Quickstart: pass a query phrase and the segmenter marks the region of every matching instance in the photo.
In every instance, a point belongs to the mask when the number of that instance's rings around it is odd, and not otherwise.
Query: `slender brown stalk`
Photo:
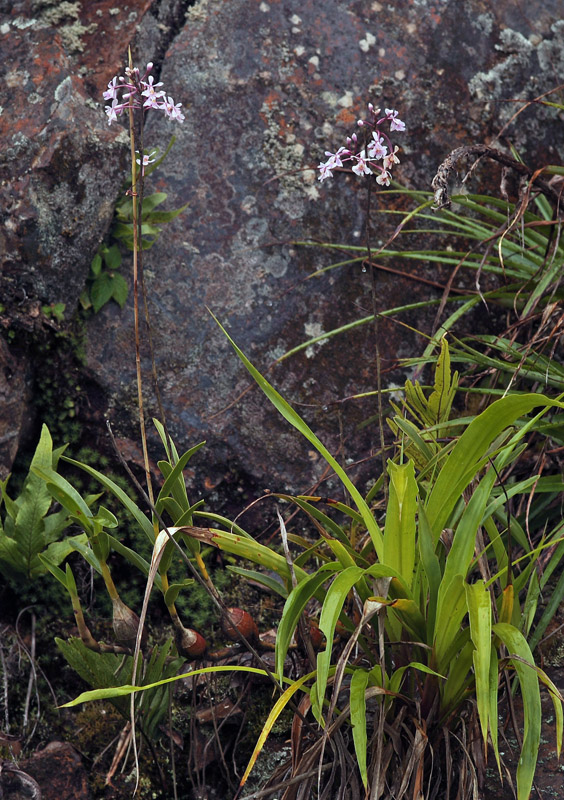
[[[139,185],[137,180],[134,109],[130,105],[129,112],[129,121],[131,168],[132,221],[133,227],[133,289],[134,311],[134,330],[137,388],[139,422],[148,495],[152,504],[154,499],[149,463],[144,413],[140,348],[139,315],[139,267],[140,245],[140,228],[141,218],[138,192],[142,191],[143,175],[143,169],[139,169]],[[131,52],[129,48],[129,68],[133,68]]]

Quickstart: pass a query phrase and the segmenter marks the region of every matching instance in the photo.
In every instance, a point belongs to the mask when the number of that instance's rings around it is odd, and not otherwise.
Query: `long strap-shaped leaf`
[[[383,538],[382,533],[367,504],[348,476],[346,472],[333,456],[329,452],[309,427],[283,397],[277,392],[251,363],[229,335],[214,315],[210,312],[243,363],[255,381],[267,397],[284,418],[294,427],[312,444],[338,476],[353,499],[362,517],[373,543],[380,561],[383,556]]]
[[[517,769],[517,800],[529,800],[536,766],[540,742],[542,719],[542,711],[538,678],[535,670],[534,661],[529,646],[520,631],[507,623],[499,623],[493,626],[493,631],[503,642],[509,652],[509,658],[514,655],[520,657],[512,660],[519,680],[523,700],[524,722],[524,731],[523,742]]]
[[[426,515],[432,530],[435,545],[453,509],[461,494],[475,476],[478,466],[485,456],[490,445],[499,434],[519,418],[539,406],[555,406],[564,407],[564,405],[541,394],[526,394],[524,395],[509,395],[496,401],[471,422],[460,438],[441,469],[426,505]]]

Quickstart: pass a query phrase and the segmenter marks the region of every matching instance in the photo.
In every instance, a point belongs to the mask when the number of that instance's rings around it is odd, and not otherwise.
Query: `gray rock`
[[[10,210],[4,232],[6,306],[13,319],[23,291],[42,302],[64,301],[71,312],[82,287],[94,250],[109,223],[128,151],[118,125],[107,128],[100,101],[105,85],[119,69],[124,47],[137,28],[139,65],[154,57],[166,87],[187,113],[184,125],[172,125],[157,114],[148,115],[144,144],[164,148],[173,132],[178,137],[171,154],[146,188],[168,192],[168,209],[190,202],[189,210],[171,224],[145,260],[161,389],[172,434],[183,447],[207,438],[194,481],[214,486],[236,469],[263,488],[305,490],[325,473],[317,453],[279,417],[250,380],[206,309],[210,308],[258,368],[263,371],[343,462],[372,458],[380,440],[375,426],[359,429],[358,424],[376,412],[375,399],[345,403],[347,396],[375,389],[374,332],[367,326],[317,344],[268,371],[271,362],[299,344],[373,312],[369,277],[355,263],[307,280],[311,271],[344,259],[343,254],[294,245],[305,238],[347,244],[364,242],[366,195],[364,183],[344,176],[320,185],[313,170],[326,149],[336,150],[370,102],[400,109],[408,130],[396,139],[404,151],[398,177],[412,187],[427,189],[438,163],[456,146],[492,139],[522,105],[513,98],[532,98],[554,87],[561,50],[560,2],[533,0],[524,10],[508,0],[398,4],[313,0],[270,2],[200,0],[181,18],[182,4],[135,3],[136,12],[115,14],[109,2],[77,11],[77,19],[15,25],[17,8],[6,23],[20,39],[18,74],[30,74],[7,99],[17,124],[2,131],[8,142],[3,201]],[[88,375],[108,394],[108,413],[120,435],[135,437],[135,375],[131,299],[123,311],[111,303],[88,322],[86,355]],[[535,166],[563,157],[555,111],[536,106],[526,110],[505,132]],[[420,264],[412,269],[414,280],[383,272],[377,275],[378,310],[429,297],[430,290],[415,279],[442,277]],[[420,353],[423,340],[394,322],[382,321],[379,333],[384,377],[400,382],[406,377],[393,369],[397,357]],[[57,73],[40,85],[37,121],[30,110],[33,54],[39,48]],[[478,172],[471,189],[498,188],[499,172],[489,165]],[[404,319],[429,333],[434,314],[430,310]],[[143,349],[149,412],[158,413],[149,381],[149,358]],[[373,244],[383,242],[391,228],[373,221]],[[377,458],[367,472],[378,472]]]

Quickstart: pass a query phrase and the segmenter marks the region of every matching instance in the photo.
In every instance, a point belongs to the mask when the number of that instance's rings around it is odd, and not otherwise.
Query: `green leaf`
[[[164,224],[169,222],[178,217],[182,213],[184,212],[189,205],[187,202],[186,204],[176,209],[168,211],[158,211],[150,213],[150,221],[159,224]]]
[[[155,539],[155,532],[152,524],[139,508],[119,486],[104,474],[93,468],[88,465],[65,456],[63,456],[63,459],[86,472],[96,479],[112,493],[122,504],[137,522],[148,538],[152,545]]]
[[[167,194],[162,192],[155,192],[155,193],[148,195],[143,198],[143,206],[142,210],[143,214],[143,219],[145,219],[152,210],[158,205],[165,201],[167,197]]]
[[[335,472],[353,499],[362,516],[367,529],[372,540],[378,557],[382,561],[383,541],[383,536],[370,509],[361,495],[349,478],[346,472],[325,447],[309,427],[286,401],[268,382],[251,363],[236,344],[211,311],[212,316],[231,344],[238,356],[260,388],[282,416],[308,440],[322,456]]]
[[[506,646],[519,680],[523,700],[524,722],[523,742],[517,769],[517,800],[529,800],[537,761],[540,742],[542,719],[542,712],[538,677],[535,671],[534,661],[529,647],[524,637],[516,628],[506,623],[498,623],[493,626],[493,631],[502,641]],[[514,654],[520,658],[511,658]]]
[[[476,694],[476,698],[484,746],[487,747],[489,723],[490,699],[490,677],[491,643],[492,638],[491,629],[491,602],[490,595],[481,579],[474,584],[465,586],[469,616],[470,632],[475,649],[473,654]]]
[[[389,496],[388,500],[384,533],[383,554],[383,562],[401,574],[406,584],[411,587],[413,582],[415,561],[415,553],[416,525],[415,518],[417,494],[418,490],[412,461],[399,465],[388,460],[388,472],[390,476]]]
[[[121,308],[123,308],[127,299],[129,288],[127,282],[121,274],[117,272],[113,274],[111,282],[112,291],[111,298],[119,304]]]
[[[434,645],[435,661],[437,670],[443,673],[447,671],[448,664],[450,661],[452,648],[456,635],[459,631],[461,623],[467,611],[467,604],[465,590],[464,575],[458,574],[453,576],[449,583],[442,582],[439,592],[439,597],[435,627]]]
[[[429,589],[429,596],[427,612],[426,616],[427,620],[427,629],[428,633],[427,644],[431,644],[432,635],[435,628],[435,624],[438,596],[441,580],[441,568],[433,546],[432,535],[422,503],[418,503],[418,527],[419,531],[418,544],[421,563],[425,572]]]
[[[44,554],[38,554],[38,558],[44,566],[45,570],[50,572],[67,590],[68,588],[67,581],[67,577],[65,573]]]
[[[95,314],[112,298],[113,288],[112,278],[108,272],[103,272],[92,284],[90,288],[90,297]]]
[[[91,267],[90,267],[92,275],[96,277],[100,274],[102,267],[102,258],[99,251],[94,257],[91,263]]]
[[[499,669],[497,652],[495,648],[491,648],[490,655],[489,694],[489,717],[490,735],[500,777],[502,774],[498,742],[498,697]]]
[[[180,583],[176,583],[170,584],[164,596],[165,605],[169,606],[173,605],[176,601],[179,594],[182,590],[193,585],[195,583],[194,579],[186,579]]]
[[[343,568],[337,562],[324,565],[315,573],[297,584],[288,595],[282,614],[276,637],[275,656],[275,667],[278,674],[282,677],[284,670],[284,663],[289,647],[300,617],[309,601],[314,597],[317,591],[334,573]]]
[[[327,591],[320,618],[319,627],[326,638],[327,645],[325,649],[317,654],[317,678],[315,690],[312,694],[312,711],[321,724],[323,705],[331,661],[335,628],[346,598],[352,588],[364,574],[364,570],[353,566],[344,570],[336,577]]]
[[[124,545],[119,539],[108,534],[108,540],[111,548],[125,558],[130,563],[142,572],[146,576],[148,576],[150,569],[150,563],[133,550]],[[154,579],[154,583],[161,592],[163,591],[162,581],[161,576],[157,573]]]
[[[45,557],[53,564],[57,565],[63,562],[71,552],[75,551],[75,543],[80,542],[85,545],[87,544],[88,538],[86,534],[79,534],[79,535],[65,538],[64,540],[57,542],[53,542],[48,546],[44,552]]]
[[[184,478],[182,473],[187,464],[194,454],[204,446],[205,442],[201,442],[188,450],[179,458],[176,459],[176,463],[173,468],[170,463],[163,461],[159,461],[159,467],[165,477],[165,481],[159,493],[159,499],[168,496],[170,493],[184,512],[190,508]]]
[[[121,267],[122,259],[121,254],[118,245],[114,244],[106,249],[103,254],[104,260],[108,269],[112,271],[117,270]]]
[[[490,445],[499,434],[519,418],[539,406],[549,407],[553,406],[564,407],[563,403],[558,403],[541,394],[526,394],[524,395],[508,395],[496,401],[470,423],[444,463],[426,503],[426,512],[433,534],[434,542],[436,543],[463,491],[474,477],[482,465]]]
[[[249,560],[275,572],[287,581],[291,582],[291,573],[285,557],[275,552],[270,548],[257,542],[248,536],[243,536],[216,529],[209,529],[205,541],[223,551]],[[305,570],[295,566],[294,571],[299,582],[308,576]],[[190,536],[190,528],[186,527],[186,533]]]
[[[247,569],[231,565],[227,565],[227,570],[252,582],[257,583],[263,586],[274,594],[279,594],[285,601],[288,596],[288,589],[278,580],[265,573],[254,570]]]
[[[93,527],[90,520],[91,516],[91,511],[81,496],[67,480],[50,468],[34,466],[32,471],[46,482],[47,488],[51,494],[79,523],[87,533],[93,532]]]
[[[56,637],[55,642],[72,669],[91,686],[96,687],[96,691],[103,692],[109,692],[108,697],[124,717],[128,716],[129,703],[120,697],[120,693],[109,687],[113,687],[116,681],[116,674],[124,657],[111,653],[96,653],[86,647],[79,638],[70,639],[66,642]],[[129,671],[131,671],[132,657],[127,657],[125,661],[129,663]]]
[[[194,676],[222,672],[244,672],[264,676],[268,676],[264,670],[255,667],[231,666],[210,666],[160,680],[141,686],[135,686],[128,684],[83,692],[77,698],[62,705],[61,708],[73,707],[82,703],[97,700],[125,697],[135,693],[143,692],[161,686]],[[118,662],[123,661],[122,657],[115,656]],[[302,680],[310,679],[312,675],[306,675]],[[56,639],[57,644],[60,648],[61,639]],[[102,654],[113,657],[113,654]],[[67,643],[63,642],[63,646]]]
[[[34,454],[22,493],[18,499],[18,506],[15,519],[15,527],[14,536],[26,567],[25,571],[28,577],[32,577],[32,572],[36,570],[43,571],[36,558],[37,554],[43,550],[47,543],[44,531],[44,518],[51,505],[52,499],[44,481],[35,473],[34,468],[42,468],[51,469],[52,459],[52,440],[47,426],[43,424],[39,443]]]
[[[365,693],[371,675],[367,671],[360,669],[356,669],[352,676],[350,686],[350,713],[352,728],[353,739],[357,761],[362,781],[366,791],[368,786],[367,765],[367,738],[366,715],[366,698]]]
[[[118,521],[114,514],[110,511],[104,507],[100,505],[97,512],[95,516],[92,517],[92,521],[100,524],[104,528],[116,528],[118,525]]]

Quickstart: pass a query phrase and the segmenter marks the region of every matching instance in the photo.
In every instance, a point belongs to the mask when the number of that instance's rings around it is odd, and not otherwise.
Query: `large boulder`
[[[24,144],[28,171],[15,187],[15,226],[8,265],[15,306],[23,288],[46,302],[63,299],[69,312],[76,301],[121,182],[128,148],[118,123],[107,127],[100,100],[107,83],[120,69],[119,57],[136,31],[135,63],[155,60],[156,73],[186,113],[184,124],[172,126],[162,115],[150,112],[145,129],[145,146],[164,149],[173,133],[178,138],[168,158],[148,181],[147,191],[168,191],[168,208],[190,205],[144,256],[157,368],[170,431],[183,447],[207,438],[195,481],[213,487],[237,473],[265,488],[305,490],[324,474],[320,457],[275,412],[251,381],[208,311],[209,307],[260,370],[300,343],[373,312],[371,275],[352,263],[307,280],[312,271],[347,258],[347,254],[299,246],[295,242],[312,239],[345,244],[365,242],[366,183],[341,176],[319,185],[313,169],[326,151],[340,146],[369,102],[399,109],[408,129],[396,139],[403,150],[397,176],[413,188],[428,189],[438,163],[456,146],[492,140],[501,130],[535,166],[562,158],[555,111],[534,105],[516,117],[524,102],[554,88],[562,71],[564,24],[558,20],[560,3],[535,0],[518,9],[508,0],[399,4],[306,0],[204,0],[189,7],[184,20],[174,3],[158,5],[159,13],[138,1],[135,25],[123,24],[118,45],[109,28],[118,17],[105,2],[95,20],[80,19],[88,45],[82,53],[69,52],[58,22],[46,29],[9,23],[12,36],[22,38],[21,57],[25,68],[25,42],[44,40],[59,53],[49,98],[61,95],[51,113],[39,102],[44,118]],[[372,458],[380,440],[377,427],[358,427],[378,409],[374,397],[358,403],[345,399],[376,388],[375,331],[367,325],[299,352],[266,374],[343,461]],[[108,398],[108,413],[122,437],[135,436],[135,368],[131,297],[123,311],[111,303],[87,322],[86,362],[89,373]],[[424,265],[413,265],[410,276],[379,272],[376,279],[376,310],[427,298],[432,290],[418,279],[438,277]],[[418,354],[423,341],[395,322],[381,321],[378,336],[384,380],[403,380],[402,372],[391,372],[398,357]],[[392,229],[372,214],[372,242],[376,247]],[[434,311],[401,318],[429,333]],[[30,126],[29,90],[24,91],[14,117]],[[149,356],[143,347],[149,413],[158,414],[149,379]],[[54,178],[65,153],[67,186],[62,191]],[[500,173],[489,167],[476,174],[496,185]],[[393,198],[372,196],[372,209],[394,203]],[[16,175],[16,155],[6,173]],[[377,473],[379,457],[369,469]],[[123,10],[120,23],[131,20]]]

